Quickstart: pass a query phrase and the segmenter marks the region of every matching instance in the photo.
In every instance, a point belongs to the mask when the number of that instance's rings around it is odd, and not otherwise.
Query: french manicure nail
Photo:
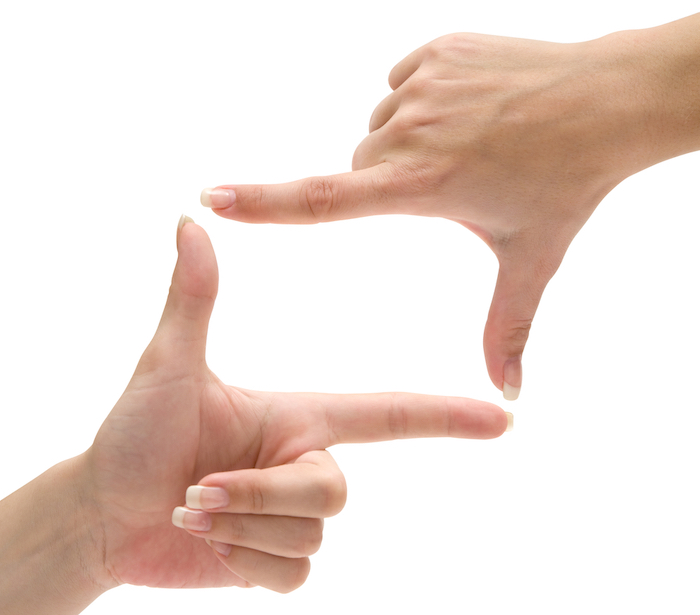
[[[508,412],[506,412],[507,422],[506,432],[510,432],[513,431],[514,425],[514,417],[512,413]]]
[[[194,223],[193,219],[183,214],[180,219],[178,223],[176,240],[179,247],[179,240],[181,231],[184,226],[188,223]]]
[[[186,506],[192,509],[215,509],[224,507],[228,505],[230,500],[228,492],[222,488],[216,487],[209,487],[197,485],[188,487],[186,494]]]
[[[232,545],[223,543],[216,541],[211,541],[211,547],[223,556],[228,557],[232,550]]]
[[[515,357],[506,361],[504,368],[504,372],[503,395],[505,400],[512,401],[516,400],[518,397],[520,392],[522,381],[522,366],[520,357]]]
[[[236,195],[235,191],[231,189],[213,188],[206,188],[201,192],[200,200],[202,205],[209,208],[216,208],[221,209],[226,208],[234,204],[236,200]]]
[[[177,527],[188,530],[205,532],[210,530],[212,525],[211,517],[208,513],[201,511],[192,511],[184,507],[176,507],[173,512],[172,517],[172,523]]]
[[[503,392],[503,396],[505,400],[510,401],[514,401],[518,399],[520,391],[520,387],[515,387],[511,385],[506,382],[504,382]]]
[[[178,233],[183,228],[185,224],[194,222],[192,218],[183,214],[180,219],[178,225]]]

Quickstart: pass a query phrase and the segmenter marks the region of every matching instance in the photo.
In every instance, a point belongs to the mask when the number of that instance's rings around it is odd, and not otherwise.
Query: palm
[[[243,396],[222,384],[204,365],[197,376],[174,385],[171,379],[160,382],[162,371],[143,374],[138,369],[129,387],[98,434],[93,450],[98,493],[103,494],[102,510],[113,519],[106,540],[114,568],[111,572],[122,582],[161,587],[220,586],[239,584],[239,580],[219,562],[205,542],[174,527],[170,519],[173,507],[183,504],[184,490],[209,473],[255,466],[260,445],[260,424]]]

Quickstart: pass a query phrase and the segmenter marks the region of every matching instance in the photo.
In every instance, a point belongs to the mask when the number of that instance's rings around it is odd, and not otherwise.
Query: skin
[[[484,334],[486,364],[492,382],[510,399],[517,398],[522,382],[522,355],[543,290],[558,268],[570,243],[603,198],[625,178],[661,161],[700,149],[700,14],[653,29],[615,33],[590,42],[563,44],[471,34],[453,34],[437,39],[409,55],[392,70],[388,80],[393,92],[376,107],[370,122],[370,133],[355,151],[352,172],[276,185],[225,185],[204,192],[202,202],[222,217],[246,222],[315,223],[380,214],[411,214],[452,219],[477,234],[499,258],[499,272]]]
[[[101,594],[123,583],[161,587],[262,586],[285,593],[303,584],[309,572],[309,558],[320,546],[324,518],[340,512],[346,500],[345,479],[326,448],[335,444],[419,437],[495,438],[506,430],[508,415],[495,405],[473,400],[408,394],[343,395],[267,393],[250,391],[223,384],[205,362],[207,328],[218,288],[218,271],[212,246],[204,230],[188,222],[178,232],[179,256],[163,317],[127,388],[103,424],[89,450],[75,458],[62,462],[0,502],[0,612],[14,615],[77,614]],[[228,495],[230,504],[207,510],[184,509],[185,517],[204,523],[208,530],[185,530],[172,523],[173,509],[183,506],[189,486],[198,485],[218,488]]]

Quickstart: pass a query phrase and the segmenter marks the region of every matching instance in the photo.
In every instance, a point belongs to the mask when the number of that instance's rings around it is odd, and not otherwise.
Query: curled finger
[[[261,469],[248,469],[211,474],[202,479],[199,484],[188,488],[186,494],[187,508],[220,513],[228,513],[313,518],[325,518],[338,514],[345,504],[347,489],[344,477],[331,455],[326,450],[306,452],[293,463]]]
[[[310,562],[307,557],[299,558],[288,558],[272,555],[243,547],[212,543],[212,547],[220,561],[232,572],[252,585],[260,586],[281,593],[288,593],[300,587],[307,580],[310,570]]]
[[[215,513],[178,506],[173,513],[173,524],[187,530],[192,534],[209,541],[244,547],[274,555],[290,558],[307,557],[317,552],[321,545],[323,534],[323,519],[314,518],[289,517],[270,515],[252,515],[228,513]]]

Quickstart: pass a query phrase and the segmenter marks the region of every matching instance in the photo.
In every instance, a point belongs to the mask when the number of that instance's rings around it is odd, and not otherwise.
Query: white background
[[[175,259],[175,226],[183,211],[209,231],[219,259],[222,285],[211,328],[208,362],[223,380],[251,389],[344,392],[398,390],[470,396],[506,405],[516,416],[516,430],[495,441],[422,441],[336,447],[333,452],[349,482],[349,501],[342,514],[326,523],[325,540],[305,587],[284,597],[265,590],[160,590],[124,586],[101,597],[85,612],[93,614],[168,612],[343,613],[698,613],[698,593],[698,346],[698,155],[684,156],[630,178],[609,195],[576,240],[541,303],[524,359],[525,379],[520,401],[504,403],[486,375],[480,339],[495,279],[496,260],[476,236],[448,221],[389,216],[310,227],[249,226],[220,219],[197,204],[201,188],[221,183],[277,182],[347,170],[376,104],[390,91],[385,80],[393,65],[414,49],[444,33],[470,31],[566,42],[591,39],[616,30],[657,25],[698,11],[693,1],[647,3],[598,0],[582,3],[365,0],[343,3],[302,0],[295,2],[122,2],[3,2],[0,11],[0,282],[0,497],[10,493],[56,462],[84,451],[124,387],[160,316]]]

